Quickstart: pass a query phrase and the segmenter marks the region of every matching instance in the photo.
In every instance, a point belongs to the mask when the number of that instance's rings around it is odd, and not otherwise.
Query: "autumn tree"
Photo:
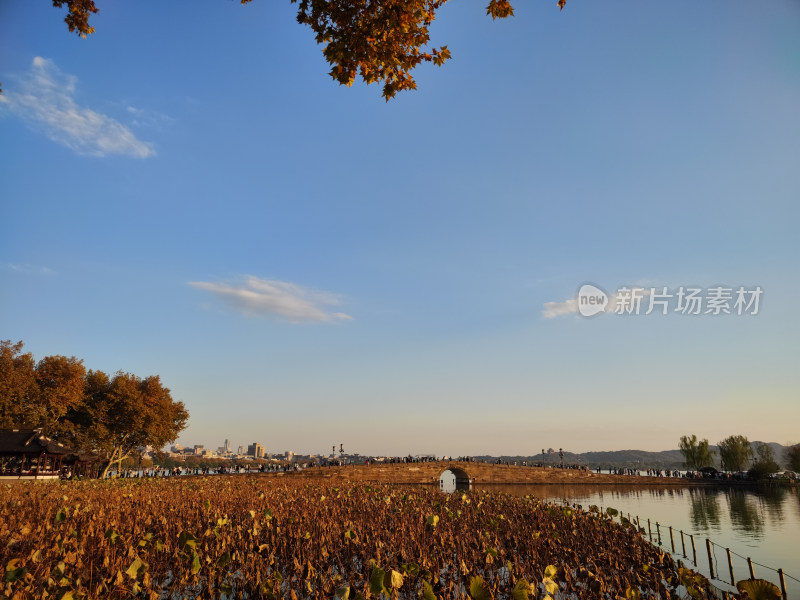
[[[36,365],[36,377],[38,388],[37,400],[38,405],[30,410],[35,417],[36,426],[42,429],[45,434],[57,436],[61,429],[60,424],[68,412],[79,405],[83,401],[86,372],[82,361],[74,357],[46,356]]]
[[[410,72],[422,62],[431,62],[440,67],[451,56],[446,46],[429,47],[430,37],[429,30],[438,10],[448,0],[290,0],[298,5],[297,22],[309,26],[313,32],[317,43],[323,45],[323,55],[331,67],[330,76],[341,84],[351,86],[358,75],[365,83],[383,82],[383,97],[389,100],[399,91],[416,89],[416,83]],[[65,21],[70,31],[84,38],[95,31],[89,24],[90,15],[99,12],[94,0],[52,0],[55,7],[67,7],[68,11]],[[513,8],[508,0],[490,0],[485,12],[494,19],[513,16]],[[558,8],[563,8],[567,0],[557,0]],[[252,0],[240,0],[241,4],[247,4]]]
[[[37,393],[37,384],[35,372],[35,361],[32,353],[22,353],[23,342],[0,341],[0,428],[20,428],[28,425],[27,411]]]
[[[682,436],[680,439],[679,448],[684,458],[684,465],[687,470],[697,470],[697,439],[696,435],[692,434],[691,437],[687,436]]]
[[[750,443],[746,436],[736,435],[726,438],[718,443],[723,470],[730,471],[743,471],[748,465],[753,456],[753,451]]]
[[[784,458],[786,466],[793,471],[800,472],[800,444],[795,444],[786,449]]]
[[[680,440],[679,448],[684,457],[684,465],[689,470],[698,470],[706,467],[713,466],[715,452],[709,448],[709,443],[707,439],[698,441],[696,435],[692,434],[691,436],[682,436]]]
[[[95,453],[102,452],[103,441],[102,428],[97,423],[109,421],[108,412],[111,408],[108,398],[111,382],[110,378],[102,371],[89,370],[86,375],[83,402],[78,406],[74,407],[66,416],[65,421],[70,424],[72,428],[66,428],[65,435],[71,446],[80,448],[89,453]]]
[[[59,8],[65,6],[68,8],[68,13],[64,20],[66,22],[70,32],[75,32],[83,38],[94,32],[94,27],[90,26],[88,21],[91,14],[96,14],[98,10],[93,0],[53,0],[53,6]]]
[[[750,470],[751,475],[758,479],[763,478],[780,470],[780,467],[775,460],[774,452],[771,446],[765,443],[758,442],[756,447],[754,464]]]
[[[0,346],[0,426],[7,428],[31,428],[42,429],[46,435],[56,435],[60,429],[60,422],[69,410],[82,402],[85,371],[81,360],[74,357],[48,356],[35,363],[32,354],[22,352],[23,342],[1,341]]]
[[[23,342],[0,341],[0,428],[23,428],[40,429],[47,435],[86,452],[100,454],[107,462],[104,476],[110,467],[134,455],[139,448],[148,445],[159,448],[175,440],[188,421],[188,414],[182,403],[173,401],[169,390],[162,385],[158,376],[143,378],[122,371],[111,378],[101,371],[86,371],[81,360],[74,357],[48,356],[36,363],[32,354],[23,352]]]
[[[769,463],[777,464],[775,461],[774,451],[770,445],[762,442],[757,442],[756,450],[755,455],[756,462]]]
[[[98,453],[107,461],[103,474],[104,478],[113,465],[121,465],[122,461],[135,455],[140,447],[149,446],[160,448],[176,439],[188,420],[188,414],[182,403],[173,401],[169,390],[162,385],[158,376],[153,376],[142,379],[132,374],[120,372],[111,378],[101,371],[89,371],[84,402],[69,415],[69,420],[76,424],[75,440],[82,447]]]

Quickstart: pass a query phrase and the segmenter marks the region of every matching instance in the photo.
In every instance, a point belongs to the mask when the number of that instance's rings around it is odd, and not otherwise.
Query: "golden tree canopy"
[[[331,67],[330,76],[341,84],[349,86],[359,77],[366,83],[383,82],[383,97],[387,100],[395,96],[398,91],[416,89],[416,82],[410,72],[422,62],[432,62],[439,67],[452,56],[446,46],[430,47],[429,28],[436,15],[436,11],[448,0],[290,0],[298,5],[297,22],[310,26],[318,44],[324,45],[323,54]],[[70,30],[84,38],[95,31],[89,24],[90,15],[99,12],[94,0],[52,0],[55,7],[68,7],[68,15],[64,18]],[[491,0],[485,9],[493,19],[513,16],[513,8],[509,0]],[[562,9],[567,0],[557,0],[557,5]],[[244,5],[253,0],[239,0]]]

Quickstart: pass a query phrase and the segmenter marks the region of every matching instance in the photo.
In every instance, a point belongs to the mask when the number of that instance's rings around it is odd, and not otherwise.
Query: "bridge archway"
[[[439,483],[441,491],[453,492],[457,490],[466,490],[470,489],[471,483],[471,479],[468,473],[460,466],[448,465],[444,471],[439,475]]]

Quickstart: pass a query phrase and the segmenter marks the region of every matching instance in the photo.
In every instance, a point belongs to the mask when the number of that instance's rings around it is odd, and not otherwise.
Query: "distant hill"
[[[637,450],[595,451],[579,453],[564,452],[564,463],[585,465],[593,469],[598,467],[605,468],[609,467],[645,469],[649,468],[660,469],[683,469],[684,458],[680,451],[676,449],[656,452]],[[498,460],[518,463],[524,461],[538,463],[542,461],[542,453],[528,456],[477,456],[479,460],[491,461]],[[787,446],[773,442],[767,443],[773,450],[778,465],[784,466],[784,456]],[[553,465],[560,462],[559,454],[555,453],[545,455],[545,464]],[[716,451],[717,467],[719,467],[719,454],[715,445],[710,447]],[[751,443],[754,449],[761,442],[755,441]]]

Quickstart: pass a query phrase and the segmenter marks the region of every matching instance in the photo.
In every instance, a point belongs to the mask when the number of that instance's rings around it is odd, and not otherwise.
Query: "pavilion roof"
[[[72,454],[76,451],[67,447],[56,441],[44,436],[40,430],[32,429],[0,429],[0,455],[38,455],[45,453],[52,455],[63,455]]]

